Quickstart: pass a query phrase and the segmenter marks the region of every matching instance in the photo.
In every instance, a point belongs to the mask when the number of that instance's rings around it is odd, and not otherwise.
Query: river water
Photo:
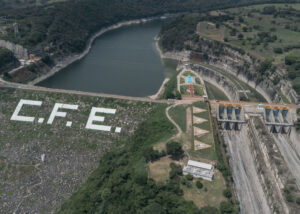
[[[161,85],[165,77],[169,76],[176,70],[177,62],[172,60],[162,60],[156,48],[154,37],[159,33],[162,22],[161,20],[156,20],[147,23],[128,26],[107,32],[99,37],[95,40],[89,53],[82,59],[73,63],[61,71],[40,83],[37,85],[53,88],[67,89],[103,93],[143,97],[155,94]]]

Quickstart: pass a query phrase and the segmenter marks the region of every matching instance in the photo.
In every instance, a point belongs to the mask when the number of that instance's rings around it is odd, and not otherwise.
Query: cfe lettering
[[[97,113],[114,115],[116,113],[116,109],[92,107],[90,114],[85,127],[87,129],[109,132],[110,132],[113,126],[95,124],[100,122],[104,122],[105,118],[104,116],[100,116],[96,115]],[[24,105],[34,106],[37,107],[41,107],[43,102],[41,101],[29,100],[21,99],[18,104],[11,118],[12,121],[33,122],[37,119],[37,122],[41,124],[44,122],[45,118],[39,117],[41,118],[36,118],[29,115],[25,116],[24,115],[20,115],[20,111],[21,111]],[[48,119],[47,124],[51,125],[56,117],[58,117],[65,118],[67,114],[68,113],[62,110],[74,110],[72,111],[78,110],[78,105],[67,104],[59,103],[55,103],[55,104],[50,115]],[[115,130],[116,134],[121,132],[121,128],[116,126]],[[72,126],[72,121],[67,121],[66,124],[67,128]]]

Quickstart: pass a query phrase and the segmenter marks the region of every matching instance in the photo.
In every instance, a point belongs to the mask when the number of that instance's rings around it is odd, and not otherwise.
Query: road
[[[148,98],[140,97],[135,97],[118,95],[99,93],[87,92],[71,90],[58,89],[41,87],[37,86],[21,84],[8,82],[5,81],[0,78],[0,88],[3,87],[21,89],[27,90],[40,91],[56,93],[61,93],[72,94],[83,95],[99,97],[122,99],[135,101],[150,102],[159,103],[163,103],[172,104],[176,102],[176,100],[156,100]]]

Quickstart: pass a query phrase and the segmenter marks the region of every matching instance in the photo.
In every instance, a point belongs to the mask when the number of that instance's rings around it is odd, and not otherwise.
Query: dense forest
[[[198,209],[193,202],[184,201],[183,192],[180,187],[181,178],[176,174],[182,174],[181,169],[179,171],[174,163],[174,168],[170,173],[170,180],[166,183],[157,183],[148,177],[147,166],[147,162],[153,158],[159,158],[159,156],[148,154],[155,154],[152,148],[154,143],[175,132],[172,125],[167,119],[165,115],[165,105],[162,104],[154,109],[147,119],[139,127],[132,138],[128,141],[124,142],[126,146],[106,153],[99,161],[99,166],[92,174],[87,181],[61,208],[58,214],[77,213],[96,213],[123,214],[127,213],[142,214],[208,214],[229,213],[237,213],[230,201],[220,203],[220,209],[212,207],[205,207]]]
[[[20,44],[28,48],[32,48],[38,46],[41,53],[66,52],[81,52],[84,48],[89,37],[94,33],[102,28],[116,23],[121,21],[134,19],[144,17],[148,17],[160,15],[166,13],[174,13],[190,11],[200,11],[249,4],[267,2],[271,2],[271,0],[260,1],[256,0],[214,0],[210,1],[204,0],[187,0],[183,1],[165,0],[129,0],[125,1],[121,0],[69,0],[71,1],[60,2],[53,4],[42,4],[39,6],[31,6],[31,7],[0,10],[0,17],[5,17],[9,21],[18,23],[19,29],[19,33],[15,37],[13,24],[8,26],[5,33],[0,34],[0,38]]]

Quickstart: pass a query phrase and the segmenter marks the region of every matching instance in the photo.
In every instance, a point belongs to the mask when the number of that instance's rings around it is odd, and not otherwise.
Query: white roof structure
[[[183,173],[184,175],[189,174],[193,175],[195,177],[200,177],[206,180],[212,181],[214,173],[214,169],[213,165],[200,162],[191,160],[189,160],[187,165],[183,167]]]
[[[214,167],[210,164],[208,164],[196,161],[190,160],[189,160],[187,165],[190,166],[191,166],[204,169],[210,170]]]

